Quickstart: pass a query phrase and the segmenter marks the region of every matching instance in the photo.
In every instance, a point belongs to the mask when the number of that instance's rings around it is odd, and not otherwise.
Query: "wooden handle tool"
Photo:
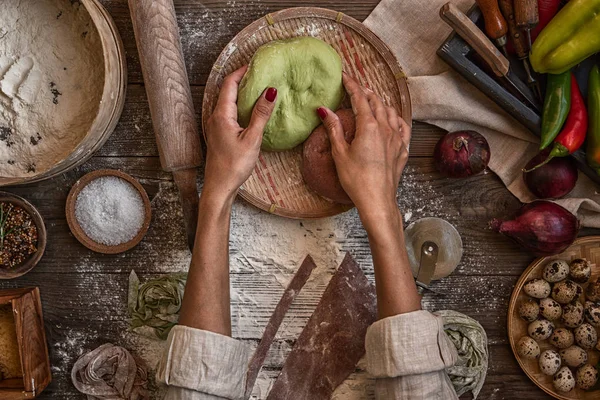
[[[201,165],[203,158],[189,83],[184,61],[174,6],[171,0],[129,0],[129,6],[149,104],[162,167],[165,171],[172,172],[181,197],[189,247],[193,248],[198,212],[197,168]]]
[[[446,22],[480,55],[498,77],[504,77],[514,90],[528,102],[536,110],[540,109],[539,101],[535,97],[532,91],[521,81],[514,74],[511,70],[509,60],[500,53],[500,52],[478,27],[463,13],[452,3],[447,3],[440,8],[440,16]]]
[[[522,62],[527,75],[527,82],[539,99],[541,99],[541,90],[539,84],[535,78],[528,61],[529,51],[528,39],[517,26],[515,18],[515,14],[513,4],[513,0],[499,0],[499,5],[502,13],[507,21],[509,34],[510,37],[517,56]]]
[[[481,10],[484,18],[486,32],[489,38],[493,39],[502,49],[503,53],[507,56],[506,45],[507,41],[508,25],[499,8],[498,0],[475,0]]]
[[[538,0],[514,0],[514,5],[515,19],[517,27],[525,31],[527,35],[529,49],[531,49],[532,42],[531,37],[531,30],[537,26],[539,22]]]
[[[492,69],[497,76],[502,77],[508,74],[510,67],[509,62],[477,26],[463,13],[452,3],[446,3],[440,10],[440,15],[442,19],[455,29],[458,34],[479,54]]]

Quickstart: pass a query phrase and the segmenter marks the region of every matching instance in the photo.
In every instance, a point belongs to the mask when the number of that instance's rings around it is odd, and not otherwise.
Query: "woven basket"
[[[314,36],[330,44],[341,55],[344,71],[355,78],[363,85],[381,96],[386,104],[395,108],[406,121],[411,125],[411,106],[406,77],[392,52],[372,31],[356,20],[341,13],[326,9],[305,7],[287,9],[268,15],[252,23],[238,34],[225,48],[218,58],[209,77],[204,95],[202,120],[204,129],[217,101],[220,86],[225,76],[249,62],[258,47],[270,41],[302,36]],[[292,150],[283,152],[261,152],[257,165],[252,175],[240,189],[240,196],[252,204],[271,213],[290,218],[318,218],[330,216],[346,211],[349,207],[326,200],[310,190],[303,181],[300,170],[302,145]]]

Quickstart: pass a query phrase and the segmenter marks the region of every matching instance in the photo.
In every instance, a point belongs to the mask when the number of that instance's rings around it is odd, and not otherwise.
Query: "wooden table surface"
[[[161,344],[140,338],[127,331],[128,319],[126,304],[128,276],[133,268],[142,280],[168,272],[187,270],[190,256],[185,244],[184,231],[178,200],[170,175],[161,170],[126,0],[102,0],[116,22],[127,52],[128,78],[127,99],[120,123],[107,143],[88,163],[55,179],[24,187],[14,187],[7,190],[23,196],[37,206],[45,219],[48,231],[48,249],[40,265],[26,276],[0,284],[0,288],[40,286],[54,380],[39,399],[84,399],[70,383],[70,370],[78,356],[105,342],[112,342],[129,348],[152,364],[157,360]],[[438,216],[448,220],[457,227],[464,241],[464,258],[454,274],[432,286],[439,294],[427,293],[423,305],[429,310],[454,309],[479,320],[488,333],[490,358],[487,378],[480,399],[538,399],[549,398],[526,377],[517,364],[509,347],[505,323],[509,298],[516,280],[533,257],[520,250],[507,239],[488,230],[488,220],[514,212],[520,205],[492,172],[465,180],[445,180],[433,169],[432,150],[442,131],[426,124],[415,123],[409,163],[399,195],[399,203],[409,222],[425,216]],[[111,256],[96,254],[79,244],[68,229],[64,211],[66,197],[71,186],[85,173],[101,168],[118,168],[139,179],[153,200],[153,220],[147,236],[138,247],[124,254]],[[231,38],[246,25],[269,12],[295,6],[322,6],[343,12],[359,20],[365,19],[379,1],[369,0],[304,1],[300,2],[272,0],[220,1],[180,0],[175,3],[198,122],[204,86],[214,60]],[[276,273],[270,274],[268,265],[254,274],[251,269],[237,268],[232,273],[234,335],[246,341],[256,344],[283,290]],[[366,235],[362,229],[355,211],[330,219],[304,225],[299,222],[278,222],[276,217],[262,215],[250,206],[236,201],[232,231],[232,257],[252,257],[235,237],[252,218],[278,226],[294,224],[306,230],[305,237],[334,227],[330,239],[336,249],[353,253],[372,280],[372,265]],[[277,376],[286,354],[317,304],[326,282],[306,286],[291,310],[263,368],[255,393],[257,398],[264,398],[269,382]],[[337,399],[373,399],[373,382],[360,367],[336,393]],[[291,277],[293,266],[283,274]],[[330,272],[336,265],[323,265]],[[263,239],[277,232],[263,234]]]

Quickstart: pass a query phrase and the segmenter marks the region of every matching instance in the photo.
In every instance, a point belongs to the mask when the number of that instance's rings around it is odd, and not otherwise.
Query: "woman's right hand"
[[[340,120],[334,112],[322,106],[317,111],[329,135],[333,157],[342,187],[353,201],[362,217],[371,211],[379,213],[397,212],[396,194],[401,176],[408,159],[408,151],[411,135],[411,129],[392,107],[387,107],[375,93],[363,88],[352,78],[344,73],[343,82],[350,97],[356,120],[356,131],[354,140],[350,145],[345,141],[343,129]]]

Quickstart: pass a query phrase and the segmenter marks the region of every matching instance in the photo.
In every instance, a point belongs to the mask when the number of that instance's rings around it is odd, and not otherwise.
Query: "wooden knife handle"
[[[528,56],[529,48],[527,38],[517,26],[516,24],[513,5],[513,0],[498,0],[500,9],[508,24],[508,31],[516,54],[519,59],[522,59]]]
[[[453,28],[485,61],[492,69],[496,75],[500,77],[507,75],[510,66],[508,61],[478,27],[463,13],[452,3],[447,3],[440,8],[440,17]]]
[[[199,167],[202,162],[201,147],[189,83],[184,61],[174,7],[172,0],[129,0],[129,6],[148,99],[162,167],[168,172]]]
[[[533,29],[539,22],[538,0],[514,0],[514,5],[515,17],[516,23],[518,28],[522,29],[527,30]]]
[[[495,40],[505,37],[508,31],[507,23],[499,9],[498,0],[475,0],[481,10],[485,21],[485,29],[488,37]]]

